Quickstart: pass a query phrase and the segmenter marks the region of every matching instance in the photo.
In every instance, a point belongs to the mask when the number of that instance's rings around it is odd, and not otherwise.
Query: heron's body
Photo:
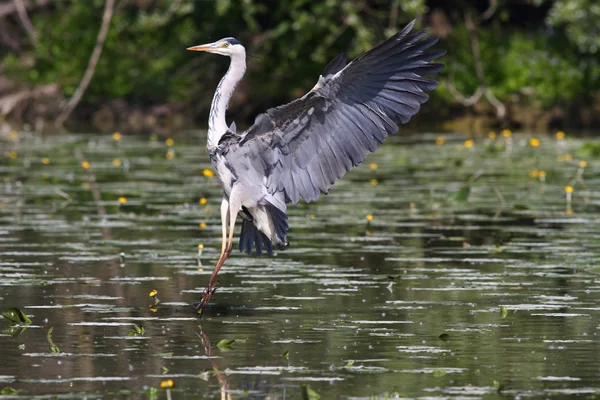
[[[319,78],[316,86],[304,96],[285,105],[271,109],[257,117],[253,126],[243,133],[236,132],[235,125],[227,127],[225,114],[229,100],[246,69],[246,53],[240,42],[232,38],[226,38],[211,44],[193,47],[189,50],[206,51],[229,56],[231,60],[229,70],[220,82],[214,96],[210,114],[207,146],[213,167],[223,186],[224,196],[221,207],[223,230],[223,245],[221,255],[199,307],[201,312],[214,291],[214,278],[231,251],[235,220],[239,213],[243,220],[240,241],[240,250],[250,253],[255,247],[258,254],[265,250],[271,254],[273,246],[282,248],[288,245],[286,206],[302,198],[307,202],[315,200],[353,167],[359,165],[368,153],[375,151],[388,135],[398,131],[397,121],[405,124],[428,98],[426,92],[435,89],[437,82],[422,76],[439,72],[444,65],[430,62],[442,55],[444,51],[427,51],[438,39],[426,39],[423,31],[411,33],[412,22],[402,31],[347,64],[344,56],[340,55],[333,59]],[[229,226],[229,239],[225,234]]]

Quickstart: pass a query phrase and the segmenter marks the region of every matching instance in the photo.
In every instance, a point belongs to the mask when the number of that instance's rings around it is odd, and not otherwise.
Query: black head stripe
[[[241,42],[237,39],[232,37],[228,37],[221,40],[229,42],[232,45],[241,45]]]

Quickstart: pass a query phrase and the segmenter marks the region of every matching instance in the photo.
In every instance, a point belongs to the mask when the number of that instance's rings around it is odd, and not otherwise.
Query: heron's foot
[[[219,258],[219,259],[207,286],[204,290],[201,301],[197,303],[193,303],[192,306],[196,311],[199,317],[202,317],[204,309],[207,305],[217,288],[217,283],[214,281],[218,272],[222,266],[225,261],[232,252],[232,246],[230,242]]]
[[[201,301],[196,303],[191,304],[196,311],[199,317],[202,317],[204,309],[207,305],[217,288],[216,285],[214,286],[208,286],[204,289]]]

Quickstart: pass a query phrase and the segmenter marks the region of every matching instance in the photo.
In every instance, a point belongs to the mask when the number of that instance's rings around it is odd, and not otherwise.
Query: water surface
[[[291,248],[272,257],[259,258],[235,252],[220,273],[220,286],[202,322],[188,305],[198,300],[220,251],[220,186],[212,174],[200,133],[170,141],[123,136],[117,141],[111,135],[71,136],[39,140],[20,132],[13,143],[3,143],[0,197],[0,309],[18,308],[31,318],[31,324],[12,324],[0,318],[0,390],[9,398],[220,398],[290,399],[313,398],[456,398],[593,396],[599,394],[600,240],[600,160],[585,158],[584,141],[538,136],[542,143],[534,148],[526,135],[475,140],[472,146],[459,136],[426,134],[393,138],[317,202],[289,208]],[[565,186],[572,186],[571,203],[566,202]],[[205,246],[199,263],[197,245]]]

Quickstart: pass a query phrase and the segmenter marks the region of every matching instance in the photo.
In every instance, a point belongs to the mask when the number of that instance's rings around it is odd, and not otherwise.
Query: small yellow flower
[[[574,186],[569,185],[565,186],[564,191],[567,193],[573,193],[574,189],[573,187]]]
[[[493,141],[494,139],[495,141],[496,135],[495,131],[490,131],[488,134],[488,138]]]
[[[114,158],[112,162],[113,166],[118,167],[120,167],[122,164],[121,160],[117,158]]]
[[[538,176],[542,179],[546,177],[546,171],[542,170],[540,170]]]
[[[88,169],[89,169],[91,165],[90,162],[86,161],[82,161],[81,164],[82,168],[87,170]]]
[[[173,149],[169,149],[165,155],[166,158],[170,160],[174,158],[175,154],[175,153]]]
[[[50,163],[50,159],[48,158],[43,158],[42,160],[42,164],[47,165],[51,164]]]
[[[113,140],[119,142],[117,141],[121,141],[122,137],[123,136],[119,133],[121,132],[114,132],[112,135]]]
[[[120,204],[124,204],[127,203],[127,198],[123,196],[120,196],[118,200]]]
[[[172,147],[174,144],[174,140],[171,138],[167,138],[165,141],[165,145],[169,147]]]
[[[371,222],[373,219],[374,218],[372,214],[368,214],[366,217],[366,220],[369,222]]]
[[[198,244],[198,248],[201,249],[205,248],[204,247],[204,245],[202,244]]]
[[[573,215],[573,210],[571,208],[567,208],[565,211],[565,214],[569,216],[572,215]]]
[[[377,179],[373,179],[370,181],[373,186],[376,186],[378,184],[378,180]]]
[[[536,148],[540,146],[540,140],[537,138],[530,138],[529,141],[529,145],[532,147]]]
[[[172,379],[167,379],[169,380],[164,380],[160,382],[160,388],[165,389],[169,388],[173,388],[174,387],[174,383]]]
[[[370,163],[369,165],[369,169],[372,170],[377,170],[378,168],[378,167],[377,163]]]
[[[443,146],[445,142],[445,136],[438,136],[436,139],[436,146]]]
[[[213,170],[206,168],[205,168],[202,173],[203,173],[203,176],[208,177],[214,177],[214,173]]]
[[[314,214],[310,214],[309,217],[309,219],[314,220],[316,218]]]
[[[18,138],[18,134],[16,130],[15,132],[14,130],[10,132],[10,137],[13,141],[14,140]]]
[[[536,169],[529,171],[529,176],[532,178],[536,178],[540,176],[540,171]]]
[[[199,225],[200,229],[205,229],[207,225],[205,222],[201,222]]]
[[[562,131],[557,131],[555,134],[556,139],[559,140],[563,140],[565,137],[565,133]]]
[[[501,131],[501,135],[504,137],[509,137],[513,134],[512,133],[510,129],[504,129]]]
[[[207,203],[207,199],[204,197],[203,197],[199,199],[199,204],[202,205],[206,205]]]
[[[149,309],[151,312],[155,313],[157,312],[157,308],[154,306],[150,306]]]
[[[149,297],[155,297],[157,294],[158,293],[156,289],[154,289],[149,293]]]
[[[17,153],[16,151],[10,151],[8,154],[9,158],[14,159],[16,159],[18,154]]]
[[[572,161],[572,155],[568,154],[567,153],[564,157],[564,160],[568,162],[568,161]]]
[[[587,166],[587,162],[583,160],[579,162],[579,167],[582,168],[586,168]]]
[[[464,142],[464,147],[467,148],[472,148],[474,144],[474,141],[471,139],[469,139]]]

